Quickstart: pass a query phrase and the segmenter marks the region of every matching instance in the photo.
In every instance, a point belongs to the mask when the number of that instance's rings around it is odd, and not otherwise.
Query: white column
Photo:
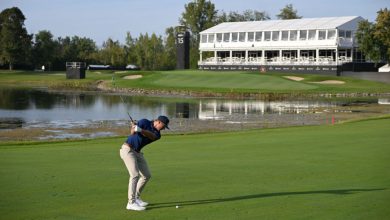
[[[279,53],[279,62],[282,61],[282,50],[280,48]]]
[[[214,117],[217,116],[217,103],[215,100],[213,108],[214,116]]]
[[[350,61],[353,61],[353,49],[354,48],[350,49],[350,57],[348,57],[352,60]]]
[[[318,65],[319,59],[319,49],[316,49],[316,62]]]
[[[263,64],[265,60],[265,50],[262,50],[262,54],[261,61]]]

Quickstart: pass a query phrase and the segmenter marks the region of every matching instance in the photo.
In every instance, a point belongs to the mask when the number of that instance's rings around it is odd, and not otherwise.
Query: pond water
[[[170,132],[182,133],[204,131],[239,130],[245,128],[252,128],[275,127],[331,123],[354,118],[390,113],[390,97],[370,97],[347,99],[307,99],[299,98],[280,100],[238,100],[207,98],[175,98],[115,95],[102,93],[50,92],[43,90],[28,90],[0,89],[0,140],[8,140],[8,136],[12,136],[12,130],[19,130],[30,131],[34,129],[42,131],[34,135],[36,139],[65,138],[92,138],[102,136],[124,135],[128,124],[128,113],[135,119],[147,118],[153,119],[160,115],[166,115],[171,118]],[[16,134],[20,136],[26,134],[22,133]]]

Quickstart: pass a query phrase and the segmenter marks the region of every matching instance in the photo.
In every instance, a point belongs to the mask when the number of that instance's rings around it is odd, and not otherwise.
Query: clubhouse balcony
[[[228,22],[219,24],[200,33],[200,42],[199,46],[200,54],[200,59],[198,63],[200,69],[212,69],[217,70],[230,69],[234,70],[239,69],[252,69],[267,68],[269,70],[277,68],[286,69],[282,67],[311,67],[317,69],[320,67],[332,68],[334,70],[346,63],[359,62],[364,62],[364,57],[359,51],[355,36],[358,24],[363,18],[355,16],[350,17],[311,18],[303,19],[279,20],[240,22]]]

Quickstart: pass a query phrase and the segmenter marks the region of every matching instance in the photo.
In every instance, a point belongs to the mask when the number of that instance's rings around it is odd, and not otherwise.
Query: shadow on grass
[[[153,203],[148,206],[148,210],[153,209],[163,208],[170,207],[177,205],[184,206],[189,206],[206,204],[217,203],[237,201],[244,200],[265,198],[269,197],[299,195],[322,194],[345,195],[358,193],[363,192],[375,191],[386,190],[385,188],[379,188],[375,189],[350,189],[328,190],[311,191],[293,192],[287,192],[269,193],[249,195],[232,197],[225,198],[209,199],[202,200],[184,201],[167,202],[161,203]]]

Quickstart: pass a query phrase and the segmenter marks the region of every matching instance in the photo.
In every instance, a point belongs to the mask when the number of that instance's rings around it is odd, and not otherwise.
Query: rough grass
[[[0,215],[2,219],[201,219],[386,219],[390,214],[389,206],[390,196],[390,148],[388,144],[390,140],[390,117],[333,125],[257,130],[244,132],[192,135],[168,135],[144,149],[150,165],[153,177],[143,195],[143,199],[151,203],[146,212],[133,212],[125,210],[128,174],[119,156],[119,147],[125,138],[115,138],[68,142],[38,142],[27,144],[0,144]],[[177,204],[182,208],[176,209]]]

